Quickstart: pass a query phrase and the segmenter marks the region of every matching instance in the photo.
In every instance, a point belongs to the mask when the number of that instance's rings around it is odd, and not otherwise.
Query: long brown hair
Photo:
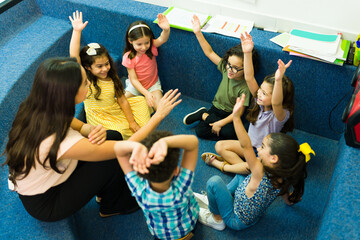
[[[54,134],[54,141],[42,165],[45,168],[47,161],[55,172],[61,173],[56,164],[58,151],[60,144],[66,136],[75,112],[75,97],[82,82],[81,69],[75,58],[53,58],[46,60],[40,64],[35,75],[33,85],[30,93],[26,100],[21,103],[9,133],[9,139],[4,152],[7,156],[3,165],[7,164],[9,168],[9,178],[16,186],[16,180],[24,178],[29,174],[31,168],[35,166],[35,160],[40,163],[39,154],[39,147],[42,141],[48,137]]]
[[[282,81],[283,96],[283,100],[282,104],[284,109],[287,109],[290,113],[290,117],[284,125],[281,131],[281,132],[285,133],[294,129],[294,107],[295,109],[294,99],[295,91],[294,86],[292,82],[288,77],[284,75]],[[248,111],[246,118],[250,123],[254,124],[257,120],[260,111],[260,107],[259,106],[256,102],[254,98],[253,97],[251,105]],[[264,78],[264,82],[266,82],[274,86],[275,80],[275,74],[270,74]]]
[[[129,51],[130,51],[129,58],[132,59],[136,56],[136,51],[133,46],[129,41],[135,41],[145,36],[149,37],[150,42],[150,46],[148,50],[147,50],[145,54],[151,59],[152,59],[153,55],[151,51],[153,45],[154,35],[150,27],[143,21],[134,21],[136,22],[131,23],[126,32],[125,40],[126,44],[123,54],[124,54]],[[141,26],[134,29],[129,33],[129,30],[133,27],[140,24],[148,27]]]
[[[108,51],[103,45],[99,44],[100,48],[96,48],[95,51],[96,51],[96,55],[89,55],[86,53],[90,46],[86,46],[81,49],[80,53],[81,65],[85,68],[87,76],[89,80],[93,85],[96,91],[94,94],[95,99],[98,100],[101,93],[101,89],[98,85],[98,80],[96,76],[94,76],[88,68],[91,68],[92,64],[94,63],[96,58],[101,57],[107,57],[109,60],[110,65],[110,69],[108,73],[108,75],[112,80],[114,84],[115,91],[116,97],[121,97],[124,93],[124,87],[117,73],[117,70],[113,60],[110,55]],[[91,87],[90,89],[90,96],[92,93],[93,95]]]
[[[294,138],[284,133],[271,133],[269,136],[270,155],[278,155],[278,161],[273,168],[268,167],[264,166],[265,173],[266,173],[274,187],[280,189],[279,195],[289,193],[293,190],[288,199],[291,202],[296,203],[300,201],[302,196],[304,192],[305,183],[305,179],[307,176],[305,156],[303,153],[299,152],[299,145]]]

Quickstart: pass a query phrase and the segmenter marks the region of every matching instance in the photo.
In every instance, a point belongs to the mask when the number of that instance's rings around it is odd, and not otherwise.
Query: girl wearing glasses
[[[250,95],[249,89],[244,78],[244,70],[243,65],[244,55],[240,44],[229,49],[222,58],[215,53],[210,45],[206,40],[201,32],[200,22],[197,16],[195,14],[192,20],[193,30],[204,53],[217,67],[222,74],[223,77],[216,94],[212,103],[213,104],[209,110],[203,107],[185,116],[183,120],[185,125],[189,125],[195,122],[199,121],[199,123],[196,127],[196,133],[198,137],[211,140],[237,139],[232,120],[232,110],[237,98],[244,94],[246,97],[240,115],[244,114],[245,107],[249,105]]]
[[[252,59],[252,51],[254,46],[251,35],[246,32],[246,38],[242,34],[241,39],[242,49],[244,53],[244,74],[246,82],[254,99],[253,105],[249,108],[249,112],[246,117],[250,124],[248,131],[254,150],[260,147],[264,137],[271,133],[292,131],[294,127],[294,121],[293,117],[294,109],[294,87],[292,81],[284,75],[286,70],[291,64],[291,59],[286,65],[281,59],[277,60],[278,68],[276,72],[265,77],[263,82],[260,87],[255,80]],[[202,154],[202,159],[208,164],[214,166],[222,171],[243,174],[248,174],[250,171],[247,162],[244,162],[241,157],[244,157],[244,153],[243,148],[239,145],[237,141],[231,140],[217,142],[215,146],[216,150],[221,156],[210,153],[206,153]]]

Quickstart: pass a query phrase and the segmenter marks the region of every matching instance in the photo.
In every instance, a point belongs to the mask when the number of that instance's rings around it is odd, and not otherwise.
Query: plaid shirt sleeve
[[[140,197],[145,187],[145,183],[143,179],[139,177],[135,171],[131,171],[125,175],[125,179],[133,196],[137,199]]]

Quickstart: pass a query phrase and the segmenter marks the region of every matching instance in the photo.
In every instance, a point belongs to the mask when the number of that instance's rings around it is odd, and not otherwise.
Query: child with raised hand
[[[80,50],[80,45],[81,33],[88,23],[83,21],[81,12],[77,11],[73,13],[73,17],[69,16],[71,22],[73,27],[73,31],[70,43],[70,56],[75,57],[80,64],[85,68],[88,78],[91,83],[87,97],[84,103],[87,122],[92,125],[101,125],[108,129],[117,131],[121,133],[123,139],[128,139],[133,133],[137,131],[149,121],[150,117],[150,113],[147,107],[145,99],[142,97],[127,99],[124,94],[124,88],[120,79],[116,72],[114,63],[106,48],[100,44],[96,43],[91,43],[84,47]]]
[[[131,23],[127,30],[125,38],[126,45],[123,55],[122,65],[126,67],[128,72],[128,78],[126,81],[126,91],[125,96],[128,98],[135,96],[145,96],[148,106],[156,111],[158,103],[162,96],[162,90],[157,67],[156,56],[158,56],[158,52],[157,48],[164,44],[168,40],[170,32],[170,26],[166,16],[162,14],[158,14],[158,26],[163,30],[158,38],[155,39],[154,35],[150,27],[143,21],[138,21]]]
[[[157,239],[190,239],[198,217],[199,207],[191,189],[197,160],[198,148],[198,141],[196,137],[192,135],[173,135],[169,132],[163,131],[155,131],[148,136],[141,144],[136,142],[127,141],[117,142],[114,147],[116,155],[125,175],[125,178],[131,191],[144,213],[148,227],[152,235]],[[181,148],[183,152],[180,169],[178,164]]]
[[[89,83],[84,68],[73,58],[50,58],[41,63],[36,72],[30,94],[20,105],[9,133],[8,142],[5,149],[6,160],[2,165],[8,165],[9,171],[8,181],[10,190],[17,192],[22,203],[31,216],[42,221],[57,221],[69,217],[86,205],[95,196],[101,197],[99,213],[102,218],[118,214],[126,214],[140,209],[128,188],[114,151],[115,141],[104,141],[105,131],[100,127],[95,130],[85,131],[89,126],[82,123],[74,118],[75,105],[80,103],[86,98]],[[153,131],[181,100],[178,100],[180,94],[177,89],[168,91],[160,101],[158,109],[145,126],[131,136],[130,141],[141,141]]]
[[[294,87],[292,82],[285,74],[286,70],[291,64],[291,60],[285,65],[281,59],[277,60],[278,68],[275,73],[266,76],[260,88],[255,80],[252,61],[252,51],[254,46],[251,35],[246,32],[246,37],[241,34],[241,41],[244,57],[245,80],[255,101],[250,108],[246,118],[250,123],[248,131],[254,149],[259,148],[264,137],[271,133],[292,131],[294,127],[294,121],[293,117],[294,107]],[[210,153],[206,153],[202,154],[202,159],[210,165],[214,166],[222,171],[243,174],[249,174],[248,164],[240,158],[244,157],[243,150],[237,141],[227,140],[229,141],[220,141],[216,143],[215,148],[217,152],[220,156]]]
[[[244,78],[244,65],[243,63],[244,55],[240,45],[230,48],[225,54],[223,58],[219,57],[213,50],[202,34],[201,31],[200,21],[196,15],[194,15],[192,20],[193,30],[198,41],[204,53],[217,67],[222,74],[222,80],[212,103],[213,104],[208,111],[204,106],[185,116],[183,120],[184,124],[188,125],[198,121],[200,122],[196,127],[196,133],[198,137],[211,140],[237,139],[232,121],[232,110],[237,98],[244,94],[247,96],[241,114],[244,112],[245,106],[249,106],[250,94],[249,89]]]
[[[244,95],[238,99],[233,111],[233,119],[237,136],[245,158],[252,173],[246,177],[237,174],[227,186],[219,176],[214,176],[207,181],[207,196],[200,194],[196,194],[199,200],[197,201],[208,202],[208,209],[200,207],[199,222],[218,230],[222,230],[227,226],[235,230],[240,230],[254,225],[261,217],[277,196],[282,196],[286,203],[290,205],[300,201],[304,192],[305,179],[307,175],[306,168],[306,163],[310,158],[310,152],[315,154],[306,142],[300,146],[292,137],[283,133],[271,133],[264,138],[261,145],[258,149],[258,158],[256,156],[249,137],[240,119],[240,113],[245,99]]]

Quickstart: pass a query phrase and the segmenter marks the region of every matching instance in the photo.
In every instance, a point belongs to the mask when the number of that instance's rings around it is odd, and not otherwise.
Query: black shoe
[[[191,113],[190,113],[184,117],[183,122],[185,125],[189,125],[197,121],[200,121],[202,118],[203,113],[207,112],[205,107],[202,107],[197,110]]]
[[[102,218],[104,218],[117,215],[126,215],[134,212],[139,210],[140,208],[137,204],[136,205],[128,209],[114,212],[115,213],[104,214],[100,212],[99,213]]]

